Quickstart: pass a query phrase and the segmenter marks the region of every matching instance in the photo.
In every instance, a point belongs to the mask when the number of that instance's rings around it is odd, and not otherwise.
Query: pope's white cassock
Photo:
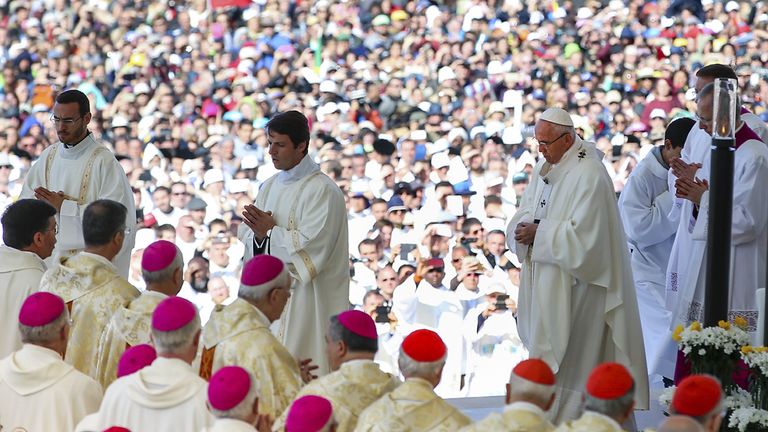
[[[89,133],[80,143],[71,148],[67,148],[60,142],[46,148],[30,170],[25,179],[20,198],[34,198],[34,189],[42,186],[53,192],[63,191],[66,196],[58,216],[59,228],[56,247],[51,261],[56,263],[59,256],[70,256],[84,248],[82,229],[82,216],[88,204],[99,199],[109,199],[122,203],[127,209],[127,228],[131,230],[126,236],[122,249],[113,261],[123,277],[127,278],[130,261],[130,254],[135,242],[136,224],[134,199],[128,179],[113,153],[100,143]]]
[[[189,364],[180,359],[159,357],[153,363],[137,372],[118,379],[107,389],[99,413],[99,430],[103,430],[111,426],[120,426],[135,431],[150,431],[181,432],[198,431],[213,424],[214,419],[207,408],[207,383],[197,375]]]
[[[17,329],[19,311],[24,300],[30,295],[39,290],[40,281],[46,269],[44,261],[34,253],[15,249],[4,245],[0,245],[0,288],[0,326],[3,330],[0,334],[0,359],[21,348],[22,344],[19,332],[15,330]]]
[[[757,325],[757,308],[755,294],[757,288],[764,286],[766,253],[768,242],[766,227],[768,220],[768,202],[764,193],[768,178],[768,149],[757,134],[744,122],[736,133],[736,148],[734,160],[734,181],[730,272],[729,321],[740,315],[747,320],[749,332],[755,332]],[[702,195],[698,212],[694,212],[694,204],[684,199],[681,204],[678,229],[667,272],[667,302],[673,313],[673,325],[702,319],[704,297],[709,201],[709,191]],[[702,168],[695,174],[698,179],[709,179],[711,166],[710,153],[705,144],[711,142],[711,138],[702,130],[695,138],[698,142],[690,156],[694,162],[701,158]]]
[[[623,224],[626,231],[631,257],[632,270],[643,332],[646,356],[649,373],[669,377],[673,376],[676,351],[674,346],[665,342],[671,339],[670,324],[672,315],[665,309],[665,275],[678,224],[668,218],[674,202],[674,197],[668,186],[668,169],[661,155],[661,147],[657,145],[637,166],[631,174],[618,201]]]
[[[541,358],[551,366],[557,377],[557,399],[550,413],[558,422],[574,418],[579,414],[583,390],[590,371],[601,362],[614,361],[625,365],[632,373],[636,383],[637,407],[641,409],[648,407],[648,380],[637,304],[624,232],[619,216],[612,183],[601,162],[601,157],[594,145],[577,138],[557,165],[552,165],[543,160],[535,167],[532,179],[523,196],[519,210],[509,223],[508,236],[510,249],[515,250],[522,263],[518,313],[518,331],[531,356]],[[514,242],[514,230],[519,222],[539,222],[534,243],[531,247]]]
[[[331,316],[348,309],[349,267],[347,213],[342,192],[332,180],[320,171],[319,167],[308,155],[292,169],[280,172],[266,181],[259,192],[254,205],[264,211],[271,211],[276,223],[266,244],[256,253],[267,253],[283,260],[287,265],[294,282],[292,295],[280,320],[279,338],[296,359],[311,358],[320,368],[321,375],[329,372],[324,336]],[[238,237],[246,247],[245,261],[254,255],[254,234],[245,224],[241,224]]]
[[[0,429],[7,431],[23,431],[70,432],[80,420],[88,414],[97,410],[102,399],[102,389],[97,382],[63,361],[60,354],[48,348],[25,343],[21,349],[0,361]]]

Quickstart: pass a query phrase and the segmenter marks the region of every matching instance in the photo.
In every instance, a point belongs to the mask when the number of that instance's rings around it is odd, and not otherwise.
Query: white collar
[[[291,184],[297,182],[308,175],[320,169],[319,167],[307,154],[298,164],[289,170],[281,171],[278,175],[278,182],[285,184]]]

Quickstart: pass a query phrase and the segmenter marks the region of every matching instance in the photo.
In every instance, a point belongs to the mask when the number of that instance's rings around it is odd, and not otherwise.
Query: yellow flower
[[[718,326],[723,329],[728,330],[730,329],[730,323],[726,322],[728,321],[721,320],[718,322]]]
[[[690,329],[693,331],[700,331],[702,330],[702,326],[701,325],[698,321],[695,321],[691,324]]]
[[[683,332],[684,328],[682,324],[678,324],[674,331],[673,330],[672,339],[677,342],[681,342],[681,333]]]
[[[768,352],[768,347],[762,346],[754,348],[754,352],[755,351],[759,353],[764,353]]]
[[[744,354],[748,354],[755,351],[755,350],[752,346],[748,345],[741,347],[741,352]]]
[[[736,316],[736,317],[733,322],[738,327],[743,330],[746,330],[748,323],[746,319],[741,316]]]

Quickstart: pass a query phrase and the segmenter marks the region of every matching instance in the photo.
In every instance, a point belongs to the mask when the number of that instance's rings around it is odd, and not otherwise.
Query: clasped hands
[[[702,165],[698,163],[693,163],[689,164],[678,158],[670,161],[670,167],[673,174],[678,178],[675,182],[676,197],[688,200],[699,206],[701,199],[704,192],[708,190],[709,186],[707,180],[701,180],[695,177],[695,174]]]
[[[526,245],[532,245],[535,239],[536,233],[538,227],[538,223],[532,223],[520,222],[516,227],[514,233],[516,242]]]
[[[276,226],[276,222],[270,210],[266,212],[259,209],[250,203],[244,207],[244,211],[242,213],[243,217],[243,221],[254,233],[258,239],[263,239],[269,230]]]
[[[39,187],[34,190],[34,195],[36,199],[45,201],[55,208],[58,214],[60,213],[63,202],[66,198],[65,194],[62,191],[56,192],[51,191],[43,187]]]

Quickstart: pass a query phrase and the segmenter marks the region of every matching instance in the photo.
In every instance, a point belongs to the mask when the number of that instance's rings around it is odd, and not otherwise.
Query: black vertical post
[[[706,288],[704,307],[704,326],[716,326],[719,320],[727,320],[729,297],[732,213],[733,190],[734,160],[734,139],[712,138],[708,228]]]

